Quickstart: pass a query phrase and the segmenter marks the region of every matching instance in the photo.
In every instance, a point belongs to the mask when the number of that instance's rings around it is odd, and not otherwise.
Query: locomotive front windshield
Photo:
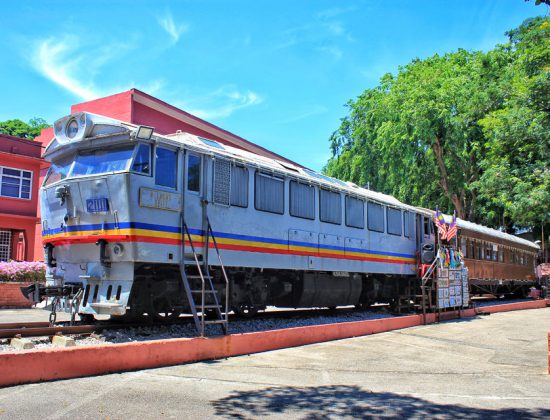
[[[44,183],[45,186],[49,185],[61,180],[68,178],[117,172],[128,170],[129,164],[133,154],[134,146],[126,146],[126,147],[102,150],[83,151],[57,162],[52,162],[50,169]]]

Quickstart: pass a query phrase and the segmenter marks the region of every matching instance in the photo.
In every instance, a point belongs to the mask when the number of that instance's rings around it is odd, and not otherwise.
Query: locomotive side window
[[[364,201],[350,196],[346,196],[346,226],[364,229]]]
[[[255,177],[255,209],[278,214],[284,214],[284,179],[279,177],[267,174],[256,172]]]
[[[324,222],[335,224],[341,224],[342,220],[342,216],[341,199],[340,193],[322,189],[320,189],[320,220]]]
[[[409,214],[411,214],[407,211],[403,212],[403,219],[404,235],[405,237],[410,238],[410,219]]]
[[[401,236],[402,234],[402,217],[401,210],[387,207],[387,232],[392,235]]]
[[[231,169],[231,181],[230,204],[232,206],[236,206],[245,208],[248,207],[248,200],[249,182],[248,169],[242,166],[233,165]]]
[[[424,234],[425,236],[429,236],[430,232],[430,227],[429,229],[430,223],[430,219],[426,217],[423,217],[423,221],[424,225],[423,224],[424,230]]]
[[[155,184],[171,188],[176,188],[177,158],[177,152],[173,150],[158,147],[156,148],[155,165]]]
[[[313,220],[315,219],[315,187],[295,181],[290,181],[290,215],[301,218]]]
[[[409,225],[410,237],[411,239],[415,239],[416,237],[416,231],[415,222],[416,220],[415,213],[411,212],[409,214],[409,221],[410,219]]]
[[[150,175],[151,171],[151,167],[150,163],[151,159],[151,149],[150,145],[146,144],[140,144],[136,153],[132,167],[132,171],[135,172]]]
[[[193,154],[188,154],[187,159],[187,191],[200,192],[201,167],[201,157]]]
[[[369,230],[379,232],[384,232],[384,213],[382,205],[368,201],[367,206],[367,225]]]

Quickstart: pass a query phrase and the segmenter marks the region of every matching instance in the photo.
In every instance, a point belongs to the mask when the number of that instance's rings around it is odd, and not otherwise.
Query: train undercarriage
[[[249,268],[226,268],[229,281],[229,309],[241,316],[249,317],[270,306],[289,308],[324,307],[331,308],[354,305],[359,308],[366,307],[376,303],[388,303],[392,309],[397,310],[400,302],[397,297],[409,292],[415,278],[410,276],[367,275],[356,273],[313,272],[289,270],[273,270]],[[152,314],[151,319],[170,321],[183,313],[191,313],[178,266],[161,264],[144,264],[136,268],[134,281],[125,317],[137,318]],[[225,300],[225,288],[221,269],[214,268],[209,271],[220,301]],[[201,287],[201,279],[197,272],[191,271],[188,275],[191,288],[198,291]],[[213,303],[206,295],[205,306]],[[206,309],[206,314],[211,313],[213,309]]]

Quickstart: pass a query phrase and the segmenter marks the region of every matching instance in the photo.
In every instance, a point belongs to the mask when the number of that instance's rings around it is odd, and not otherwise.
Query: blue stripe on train
[[[224,232],[214,232],[215,236],[221,238],[260,242],[270,244],[290,245],[294,246],[313,247],[329,250],[347,251],[361,253],[367,253],[376,255],[391,256],[406,258],[415,258],[415,255],[355,248],[349,248],[333,245],[325,245],[307,242],[284,240],[280,239],[228,233]],[[121,222],[117,224],[112,223],[71,226],[64,226],[63,228],[47,229],[43,231],[43,235],[51,235],[69,232],[82,232],[98,230],[127,229],[131,228],[165,232],[172,233],[181,233],[181,228],[172,226],[153,224],[138,222]],[[203,235],[204,231],[190,228],[189,231],[192,235]]]

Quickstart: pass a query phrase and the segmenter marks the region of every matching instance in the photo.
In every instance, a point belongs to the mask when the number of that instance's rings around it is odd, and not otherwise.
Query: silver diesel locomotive
[[[71,300],[83,318],[99,314],[170,319],[184,312],[193,313],[198,326],[204,329],[205,315],[212,315],[211,320],[226,326],[227,312],[233,310],[240,314],[251,314],[270,305],[282,307],[333,307],[341,305],[365,305],[377,301],[395,302],[417,276],[417,269],[423,248],[433,260],[434,231],[431,212],[404,204],[393,197],[362,188],[289,163],[268,158],[189,134],[157,135],[151,127],[139,126],[88,113],[74,113],[55,122],[53,139],[43,156],[52,163],[41,190],[42,225],[48,287],[34,291],[37,299],[48,294]]]

